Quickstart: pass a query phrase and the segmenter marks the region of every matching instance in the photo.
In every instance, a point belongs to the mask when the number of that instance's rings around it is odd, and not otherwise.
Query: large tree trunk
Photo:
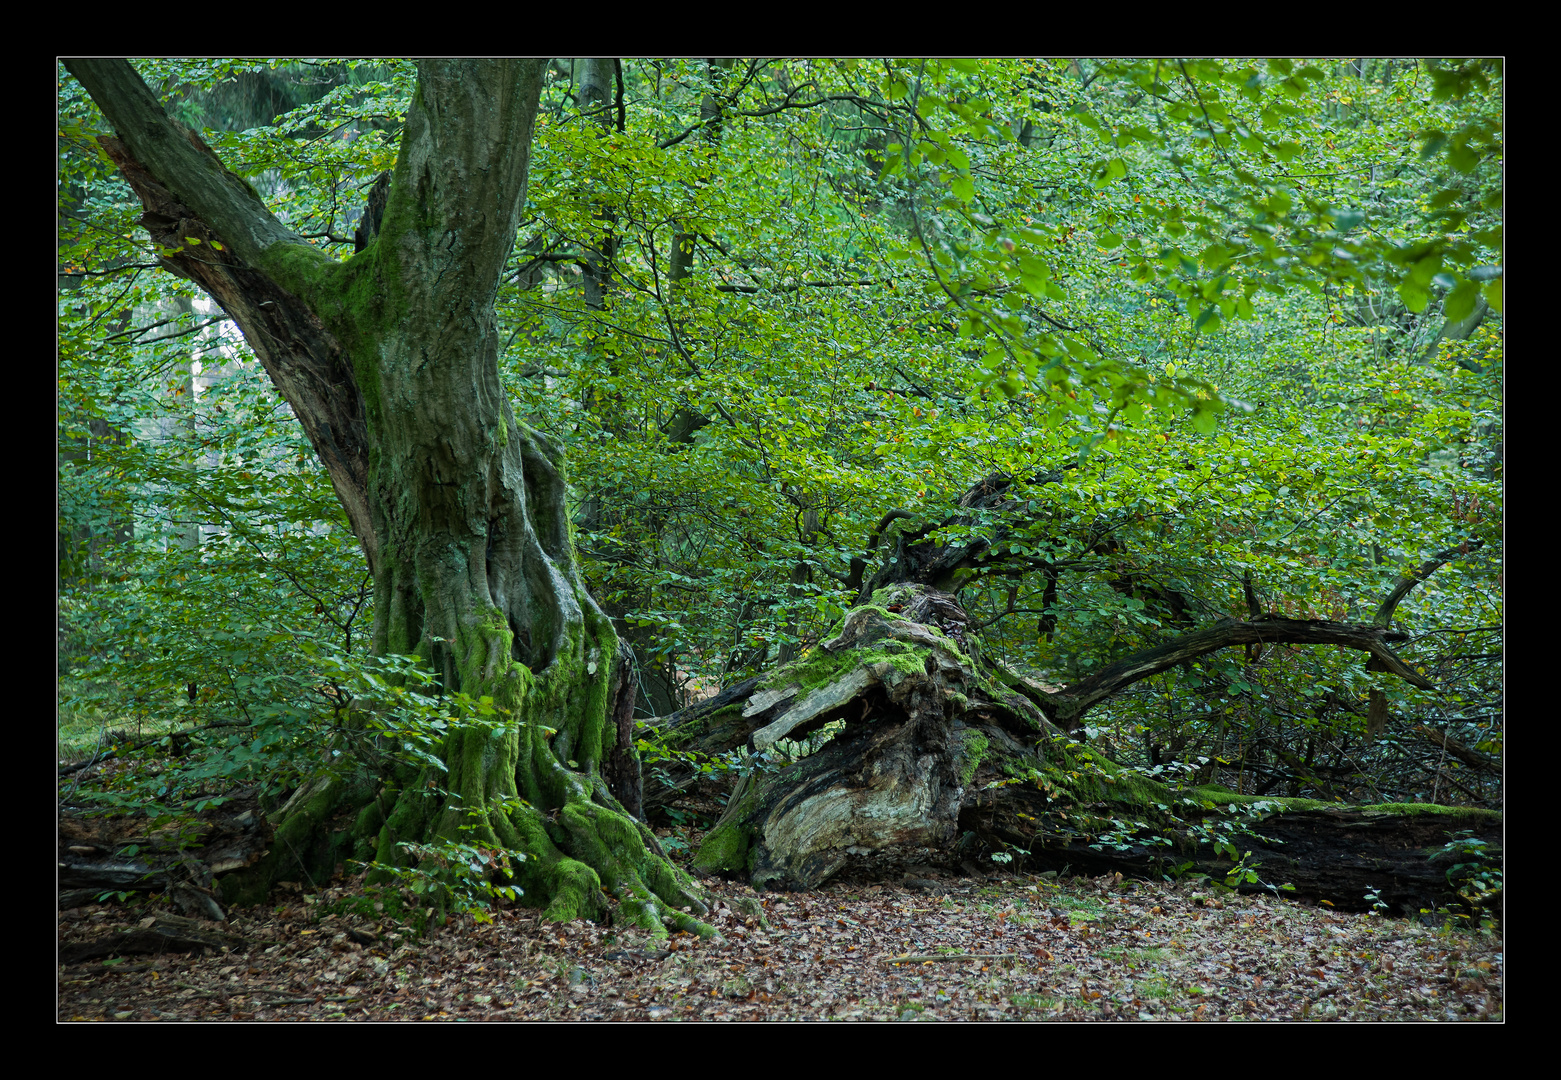
[[[668,744],[711,752],[746,746],[754,763],[694,859],[701,871],[741,875],[758,887],[810,888],[845,870],[889,875],[913,864],[972,869],[1017,856],[1033,865],[1157,875],[1191,871],[1224,878],[1247,851],[1257,860],[1258,880],[1240,879],[1241,888],[1293,885],[1296,893],[1354,909],[1369,906],[1368,891],[1384,904],[1410,912],[1456,899],[1442,864],[1431,860],[1453,831],[1469,829],[1500,850],[1500,815],[1431,806],[1325,807],[1311,801],[1244,797],[1209,787],[1174,789],[1127,770],[1068,737],[1054,718],[1075,719],[1087,702],[1100,700],[1101,675],[1065,688],[1043,687],[984,659],[955,596],[914,584],[885,589],[847,614],[837,635],[821,644],[814,655],[688,714],[666,732]],[[1369,628],[1264,619],[1218,625],[1114,665],[1113,686],[1161,669],[1161,662],[1251,640],[1382,647]],[[782,739],[800,741],[830,725],[834,736],[821,748],[779,769],[764,766],[761,756]]]
[[[112,60],[68,63],[120,135],[104,143],[148,209],[143,222],[163,251],[164,266],[201,284],[234,317],[319,453],[367,555],[375,584],[375,650],[423,656],[444,693],[491,699],[501,724],[456,727],[445,741],[443,769],[389,783],[365,768],[350,776],[324,775],[295,794],[279,815],[273,855],[227,892],[252,900],[300,858],[329,866],[348,851],[336,820],[352,811],[356,855],[390,866],[407,861],[405,843],[456,842],[523,853],[517,876],[529,899],[559,919],[602,914],[604,885],[631,922],[661,931],[667,923],[710,932],[685,912],[705,907],[622,802],[639,799],[631,743],[619,737],[612,700],[624,660],[610,622],[587,595],[574,560],[561,452],[515,418],[499,379],[494,295],[519,224],[543,61],[424,62],[388,192],[355,257],[341,264],[288,232],[194,134],[170,121],[129,65]]]

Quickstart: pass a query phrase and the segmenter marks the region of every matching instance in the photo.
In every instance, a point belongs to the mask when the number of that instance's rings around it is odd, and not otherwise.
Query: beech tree
[[[314,831],[346,800],[369,805],[381,863],[403,861],[397,839],[443,838],[525,853],[516,881],[556,919],[597,915],[605,886],[642,926],[704,929],[690,913],[705,910],[694,889],[615,793],[637,790],[631,743],[613,726],[624,658],[612,626],[583,586],[573,552],[562,455],[545,437],[518,422],[500,384],[494,297],[523,205],[544,61],[425,61],[383,204],[369,215],[363,249],[340,264],[281,225],[249,183],[228,170],[195,133],[168,117],[128,62],[73,59],[68,65],[119,134],[103,143],[145,205],[143,220],[167,269],[197,281],[234,320],[306,430],[368,559],[375,592],[374,650],[427,658],[444,690],[487,700],[517,722],[465,731],[446,743],[442,799],[424,798],[425,783],[408,783],[388,805],[373,800],[374,777],[324,776],[296,794],[282,814],[276,848],[312,843]]]

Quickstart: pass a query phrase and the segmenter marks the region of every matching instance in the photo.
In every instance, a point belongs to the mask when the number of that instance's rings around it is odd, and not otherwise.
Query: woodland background
[[[998,525],[951,510],[982,477],[1007,476],[1042,512],[1003,527],[1000,556],[958,590],[990,653],[1044,683],[1069,683],[1191,627],[1250,612],[1367,623],[1403,576],[1446,555],[1393,612],[1402,657],[1438,689],[1418,690],[1341,649],[1273,647],[1223,651],[1138,685],[1090,712],[1086,737],[1117,761],[1163,781],[1216,781],[1239,793],[1501,808],[1503,751],[1502,70],[1500,62],[1372,60],[1313,62],[562,60],[551,65],[532,151],[530,202],[497,302],[507,337],[501,367],[517,415],[568,450],[575,534],[589,586],[639,657],[639,717],[663,716],[809,650],[828,635],[894,537],[936,526],[950,543]],[[91,804],[201,811],[244,787],[278,801],[327,757],[346,702],[408,663],[366,653],[372,591],[357,544],[304,436],[221,310],[158,267],[135,200],[94,141],[105,121],[63,70],[59,79],[58,637],[61,759],[157,739],[179,756],[70,791]],[[292,229],[345,258],[375,178],[391,164],[416,73],[400,63],[146,61],[136,66],[177,119],[196,129]],[[679,761],[645,730],[646,792]],[[755,767],[736,752],[690,763],[711,776]],[[696,812],[668,807],[660,825],[698,825]],[[813,748],[784,742],[769,752],[779,761]]]

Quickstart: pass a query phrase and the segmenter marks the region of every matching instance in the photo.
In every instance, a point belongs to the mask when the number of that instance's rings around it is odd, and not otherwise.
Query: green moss
[[[1191,789],[1185,793],[1178,793],[1178,797],[1190,796],[1199,801],[1217,806],[1263,804],[1279,810],[1298,812],[1309,811],[1343,810],[1400,815],[1432,814],[1494,822],[1503,819],[1500,811],[1417,803],[1390,803],[1353,805],[1306,798],[1240,795],[1213,785],[1206,785]]]
[[[886,610],[892,605],[900,605],[913,598],[921,591],[919,586],[904,584],[886,586],[875,591],[867,604],[859,605],[859,608],[876,608],[890,618],[899,617]],[[895,531],[893,524],[889,532]]]
[[[690,723],[667,729],[660,729],[655,733],[662,745],[673,751],[682,751],[691,743],[700,741],[703,737],[727,724],[741,720],[744,705],[739,703],[722,707],[707,714],[697,723]]]
[[[760,681],[758,689],[780,689],[792,685],[799,685],[805,690],[829,681],[832,675],[850,665],[843,658],[846,654],[829,652],[820,648],[815,648],[792,663],[778,667]]]
[[[513,635],[502,612],[497,607],[488,606],[474,624],[457,628],[457,656],[460,687],[473,697],[491,696],[495,705],[501,712],[512,713],[521,708],[530,686],[530,673],[512,660]]]
[[[749,868],[753,833],[751,827],[733,822],[719,825],[708,834],[691,863],[698,870],[705,873],[739,873]]]
[[[309,243],[276,243],[263,252],[260,268],[277,283],[314,307],[319,300],[328,300],[340,293],[343,282],[343,265]]]
[[[958,741],[956,763],[957,772],[962,786],[969,786],[989,744],[989,740],[977,732],[967,730],[956,734]]]
[[[1436,814],[1482,821],[1497,822],[1503,819],[1503,814],[1499,811],[1474,808],[1444,806],[1433,804],[1411,803],[1385,803],[1364,805],[1359,808],[1364,811],[1402,815]]]
[[[721,821],[705,838],[692,862],[696,870],[705,873],[736,873],[752,869],[754,832],[747,823],[759,804],[758,785],[743,784],[739,786]]]
[[[905,675],[918,676],[924,674],[931,648],[887,636],[866,646],[831,652],[817,648],[798,660],[774,671],[760,683],[760,689],[776,689],[798,684],[802,693],[830,682],[839,674],[858,667],[883,664]],[[853,608],[832,628],[825,640],[839,636],[847,625],[874,615],[886,622],[905,623],[904,616],[888,609],[910,599],[918,590],[915,586],[898,585],[878,590],[869,602]],[[938,639],[938,647],[985,685],[975,662],[950,638],[936,627],[922,624],[920,629]]]
[[[833,653],[818,649],[802,659],[780,669],[762,684],[763,688],[770,689],[799,686],[799,697],[816,688],[830,684],[837,678],[857,668],[885,665],[891,670],[881,675],[892,683],[897,682],[895,675],[915,677],[924,675],[930,651],[893,639],[888,639],[864,648],[848,649]]]
[[[291,802],[286,817],[278,821],[268,854],[255,865],[224,877],[218,884],[225,902],[232,904],[262,903],[274,882],[296,876],[316,887],[328,884],[338,863],[346,861],[353,855],[353,835],[349,829],[339,827],[332,819],[343,806],[356,810],[373,798],[374,785],[370,777],[349,775],[318,777]]]
[[[365,863],[372,861],[377,853],[379,835],[385,824],[385,815],[382,803],[387,796],[382,795],[364,806],[357,816],[351,831],[353,842],[353,860]]]
[[[588,762],[593,769],[602,760],[616,738],[616,731],[607,724],[611,668],[617,650],[618,640],[610,620],[604,617],[591,615],[584,629],[584,662],[587,666],[587,693],[581,723],[581,735],[577,742],[580,760]],[[588,611],[594,611],[594,605],[581,604]]]

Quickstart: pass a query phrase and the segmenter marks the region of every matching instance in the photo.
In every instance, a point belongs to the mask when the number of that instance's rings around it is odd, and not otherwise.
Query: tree
[[[548,439],[518,423],[499,382],[493,295],[513,244],[524,196],[543,62],[423,63],[385,205],[368,247],[341,265],[282,226],[248,183],[227,170],[197,135],[168,118],[128,63],[74,60],[68,65],[121,136],[103,143],[141,198],[162,265],[199,283],[234,318],[310,437],[368,559],[376,590],[374,648],[427,657],[444,692],[464,694],[516,721],[457,732],[443,749],[448,776],[408,783],[385,806],[351,778],[325,775],[293,799],[277,844],[313,842],[312,832],[346,799],[369,803],[380,862],[398,863],[397,841],[439,839],[525,854],[517,878],[557,919],[599,914],[604,884],[639,924],[700,927],[685,911],[703,908],[691,887],[611,792],[614,698],[622,662],[615,633],[580,581],[571,539],[562,456]],[[437,800],[424,797],[429,784],[449,786]]]

